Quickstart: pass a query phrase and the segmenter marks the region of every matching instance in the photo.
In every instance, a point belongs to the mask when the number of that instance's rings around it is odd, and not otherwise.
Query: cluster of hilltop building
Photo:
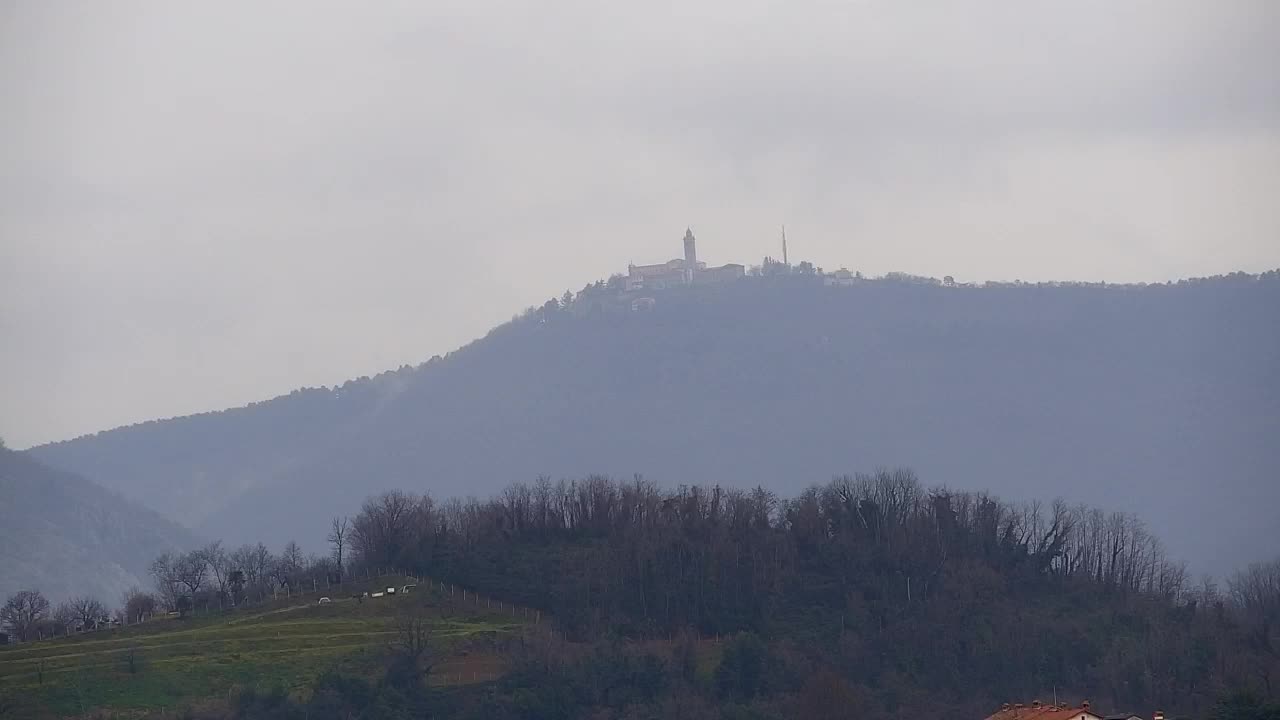
[[[732,263],[711,267],[698,259],[696,238],[690,229],[686,229],[683,240],[684,257],[657,264],[638,265],[633,263],[628,266],[626,274],[612,276],[607,285],[601,283],[594,293],[589,287],[572,303],[575,314],[588,314],[593,312],[640,311],[654,307],[662,291],[695,286],[709,286],[727,283],[746,277],[748,271],[745,265]],[[843,268],[833,272],[824,272],[807,262],[793,268],[787,261],[785,235],[783,237],[783,261],[765,258],[763,265],[752,269],[750,273],[768,277],[783,275],[808,276],[829,286],[852,286],[862,279],[861,275]]]
[[[728,264],[708,268],[705,262],[700,262],[697,258],[696,240],[691,230],[687,229],[683,239],[684,257],[673,259],[665,263],[649,265],[629,265],[627,276],[623,277],[624,291],[631,292],[650,290],[661,290],[681,286],[714,284],[744,277],[746,269],[742,264]]]
[[[665,263],[648,265],[629,265],[628,272],[623,278],[623,291],[629,293],[650,290],[660,290],[683,286],[716,284],[744,277],[746,273],[745,265],[731,263],[715,267],[709,267],[697,258],[696,239],[690,229],[686,229],[683,240],[685,257],[673,259]],[[842,267],[837,271],[826,273],[818,272],[826,285],[852,285],[860,276]],[[783,243],[784,261],[778,262],[766,257],[763,270],[764,274],[790,274],[801,271],[792,268],[785,257],[786,247],[784,234]],[[801,268],[808,264],[802,263]]]

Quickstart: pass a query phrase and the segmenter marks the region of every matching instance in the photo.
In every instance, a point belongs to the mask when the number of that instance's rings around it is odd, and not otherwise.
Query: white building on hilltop
[[[841,269],[824,275],[824,284],[827,286],[851,286],[857,283],[858,276],[854,273],[843,267]]]
[[[630,265],[624,281],[625,291],[660,290],[675,287],[718,283],[745,276],[745,266],[737,264],[728,264],[713,268],[709,268],[697,259],[696,239],[688,227],[683,239],[684,258],[673,259],[665,263],[650,265]]]

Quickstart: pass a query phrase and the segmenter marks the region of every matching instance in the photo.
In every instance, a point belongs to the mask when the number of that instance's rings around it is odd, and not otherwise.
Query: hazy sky
[[[1153,280],[1280,266],[1280,3],[1211,1],[933,2],[702,1],[613,3],[590,0],[523,2],[61,2],[0,0],[0,437],[19,447],[151,418],[238,405],[305,385],[331,384],[447,352],[528,306],[638,262],[675,257],[686,225],[693,226],[706,261],[752,263],[777,250],[778,225],[786,222],[794,256],[878,274],[893,270],[959,278]]]

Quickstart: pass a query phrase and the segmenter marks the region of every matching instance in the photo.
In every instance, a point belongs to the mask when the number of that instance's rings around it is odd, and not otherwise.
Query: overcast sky
[[[330,384],[445,353],[530,305],[626,267],[678,256],[685,225],[694,227],[704,260],[750,264],[777,250],[778,227],[786,222],[793,254],[822,266],[983,279],[1147,281],[1280,266],[1280,3],[1207,0],[1028,2],[691,1],[614,3],[589,0],[522,2],[61,2],[0,0],[0,437],[19,447],[152,418],[239,405],[306,385]]]

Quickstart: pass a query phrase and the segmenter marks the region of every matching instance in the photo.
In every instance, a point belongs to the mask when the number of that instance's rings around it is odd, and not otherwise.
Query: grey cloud
[[[788,223],[797,253],[826,265],[987,278],[1144,280],[1280,266],[1280,215],[1268,193],[1280,180],[1280,85],[1275,84],[1280,10],[1271,2],[1135,2],[918,4],[825,2],[606,3],[562,0],[553,2],[327,3],[10,3],[0,10],[0,394],[0,433],[18,446],[137,420],[246,402],[303,384],[331,383],[450,350],[524,307],[625,266],[674,255],[685,224],[694,224],[709,260],[752,262],[775,250],[778,224]]]

